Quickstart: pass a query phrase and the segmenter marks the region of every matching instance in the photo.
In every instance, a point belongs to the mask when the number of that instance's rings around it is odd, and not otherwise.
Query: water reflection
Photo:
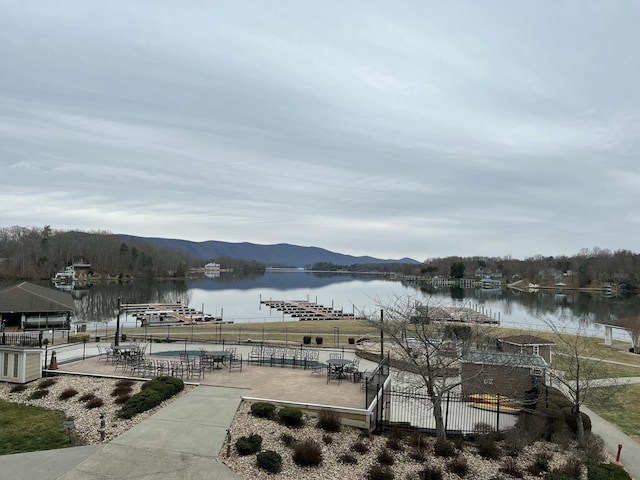
[[[336,274],[297,272],[267,272],[259,275],[223,274],[214,278],[200,277],[191,280],[146,282],[135,282],[128,284],[95,285],[72,291],[77,308],[76,320],[90,322],[114,322],[118,298],[124,303],[165,303],[178,302],[238,323],[290,320],[260,304],[260,299],[297,300],[311,300],[345,312],[370,313],[395,299],[410,296],[426,302],[468,306],[498,315],[503,325],[516,327],[545,328],[545,321],[566,317],[588,325],[603,321],[636,316],[640,305],[638,297],[626,299],[604,296],[600,294],[547,291],[530,292],[507,289],[441,288],[408,285],[377,275]],[[128,317],[125,322],[135,322]]]

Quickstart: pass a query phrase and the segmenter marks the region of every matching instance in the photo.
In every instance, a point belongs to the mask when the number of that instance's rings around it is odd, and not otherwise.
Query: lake
[[[608,298],[599,294],[544,292],[522,292],[509,289],[451,288],[447,287],[423,289],[378,275],[319,273],[299,271],[268,271],[264,274],[244,275],[224,273],[212,278],[204,276],[188,280],[141,282],[126,284],[95,285],[87,289],[72,291],[78,310],[75,320],[113,324],[115,320],[118,297],[124,303],[180,302],[191,307],[236,323],[253,323],[295,320],[262,304],[260,300],[307,300],[350,313],[374,315],[384,306],[399,298],[413,297],[417,300],[431,304],[467,306],[499,320],[502,325],[535,330],[548,329],[547,322],[557,322],[566,317],[573,325],[586,325],[591,333],[602,331],[594,322],[637,315],[639,299]],[[121,322],[126,326],[135,326],[135,319],[121,315]],[[628,338],[623,333],[618,338]]]

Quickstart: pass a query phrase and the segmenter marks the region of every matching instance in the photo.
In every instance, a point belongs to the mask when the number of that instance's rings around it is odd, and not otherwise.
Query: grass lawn
[[[586,405],[590,408],[604,419],[617,426],[623,432],[636,440],[640,440],[640,409],[638,409],[638,399],[640,395],[640,385],[629,385],[622,388],[618,388],[611,399],[605,407]],[[604,388],[605,391],[609,389]]]
[[[69,437],[62,423],[68,419],[63,412],[0,400],[0,455],[55,449],[69,446]]]

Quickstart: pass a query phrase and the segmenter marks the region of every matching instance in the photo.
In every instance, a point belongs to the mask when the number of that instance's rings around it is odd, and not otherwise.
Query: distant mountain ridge
[[[411,258],[393,259],[380,259],[368,256],[355,256],[337,253],[317,247],[306,247],[288,244],[261,245],[246,242],[234,243],[210,240],[211,241],[197,242],[185,240],[150,237],[141,237],[119,234],[121,238],[148,242],[158,246],[187,252],[195,257],[208,261],[222,257],[256,261],[267,266],[280,266],[301,267],[324,262],[339,265],[346,265],[376,263],[400,263],[419,264],[420,262]]]

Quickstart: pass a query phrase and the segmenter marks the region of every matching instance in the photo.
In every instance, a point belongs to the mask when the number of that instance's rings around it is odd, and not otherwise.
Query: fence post
[[[499,418],[500,412],[500,394],[498,394],[497,397],[496,419],[496,432],[499,432],[500,430],[500,426],[499,428],[500,422],[500,416]]]
[[[450,396],[451,391],[447,391],[447,395],[445,413],[445,423],[444,421],[445,433],[446,433],[448,429],[448,416],[449,412]]]

